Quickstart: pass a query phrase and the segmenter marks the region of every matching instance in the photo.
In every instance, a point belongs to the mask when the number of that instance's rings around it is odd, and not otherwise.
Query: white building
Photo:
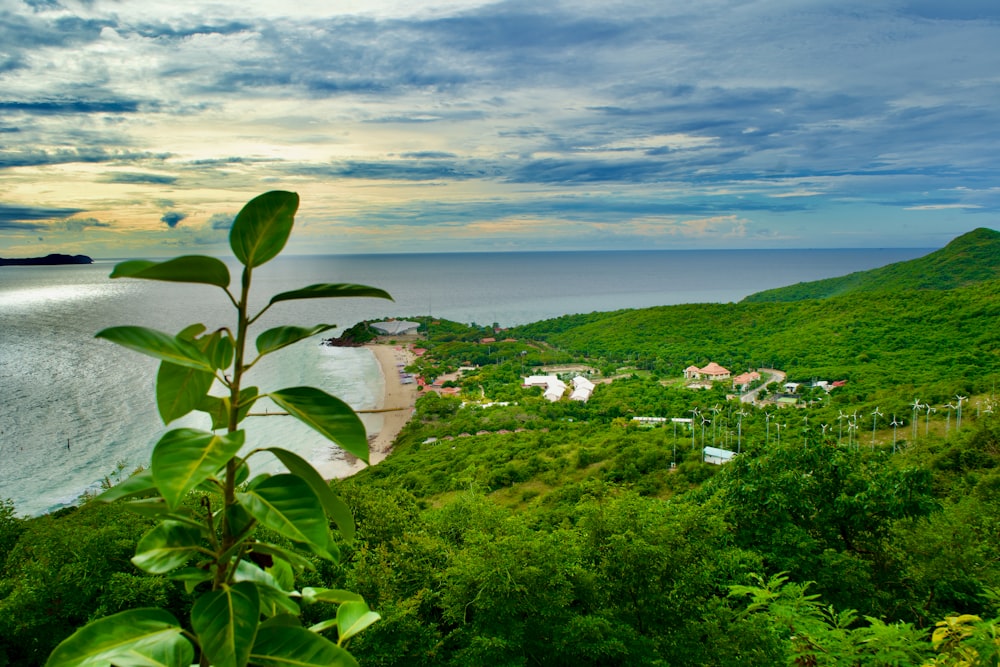
[[[591,381],[581,376],[575,376],[572,381],[574,388],[569,399],[578,401],[587,402],[594,390],[595,386]]]
[[[383,335],[399,335],[415,333],[421,324],[417,322],[390,320],[391,321],[374,322],[370,324],[370,327]]]
[[[737,453],[729,450],[708,446],[703,448],[703,461],[710,464],[721,465],[731,460]]]
[[[544,376],[537,375],[523,378],[522,387],[544,387],[543,396],[551,402],[557,401],[562,397],[565,392],[567,385],[554,375],[548,375]]]

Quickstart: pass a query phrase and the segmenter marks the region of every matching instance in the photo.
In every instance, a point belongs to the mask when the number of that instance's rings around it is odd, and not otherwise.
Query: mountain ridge
[[[1000,278],[1000,232],[982,226],[955,238],[944,247],[925,256],[873,269],[816,281],[804,282],[751,294],[742,300],[746,303],[787,302],[811,299],[822,299],[860,292],[879,292],[903,290],[947,290]]]

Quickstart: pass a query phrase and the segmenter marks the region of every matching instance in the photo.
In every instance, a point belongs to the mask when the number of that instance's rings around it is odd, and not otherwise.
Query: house
[[[543,394],[544,398],[552,402],[558,401],[562,397],[565,392],[567,385],[563,382],[561,380],[555,379],[555,381],[549,384],[546,388]]]
[[[759,381],[761,379],[761,375],[756,372],[749,372],[738,375],[732,378],[732,385],[734,390],[745,392],[753,382]]]
[[[587,402],[594,390],[595,386],[591,381],[581,376],[575,376],[572,381],[574,388],[570,396],[570,400],[574,400],[578,401]]]
[[[711,381],[719,381],[731,378],[731,372],[715,362],[711,362],[701,369],[693,365],[685,369],[684,376],[687,379],[705,379]]]
[[[565,392],[567,385],[554,375],[540,376],[536,375],[523,378],[522,386],[526,388],[539,386],[544,387],[543,396],[552,403],[559,400]]]
[[[730,450],[707,446],[703,450],[703,461],[710,464],[721,465],[731,460],[737,453]]]

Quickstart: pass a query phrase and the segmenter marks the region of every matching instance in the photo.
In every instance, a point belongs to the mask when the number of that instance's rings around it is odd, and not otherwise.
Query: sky
[[[994,0],[603,0],[486,2],[475,0],[245,0],[234,2],[103,0],[0,0],[0,256],[17,257],[67,251],[105,258],[170,256],[189,253],[227,255],[227,230],[245,201],[267,190],[294,190],[302,197],[289,252],[362,253],[642,249],[939,247],[975,227],[1000,228],[1000,4]]]

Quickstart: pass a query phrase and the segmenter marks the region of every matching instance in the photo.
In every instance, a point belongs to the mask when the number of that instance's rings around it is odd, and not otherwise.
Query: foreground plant
[[[230,233],[230,246],[243,268],[239,293],[230,292],[230,274],[224,262],[208,256],[183,256],[162,262],[128,261],[117,265],[110,276],[203,284],[223,288],[236,311],[235,327],[208,332],[203,324],[190,325],[176,335],[136,326],[111,327],[96,336],[161,360],[156,381],[156,403],[165,425],[195,410],[209,414],[213,431],[184,428],[167,431],[154,447],[150,467],[100,495],[102,501],[129,499],[129,507],[159,521],[139,542],[132,562],[143,571],[177,580],[196,596],[187,627],[167,611],[153,607],[129,610],[88,623],[56,647],[46,665],[186,666],[197,660],[202,665],[357,665],[343,643],[379,618],[357,594],[333,589],[295,588],[295,574],[312,567],[309,555],[337,562],[339,553],[331,534],[330,520],[346,541],[353,539],[354,525],[350,511],[305,459],[280,447],[258,448],[240,456],[246,437],[241,425],[258,399],[267,398],[345,450],[368,462],[368,442],[363,424],[347,403],[313,387],[295,387],[260,393],[257,387],[244,385],[245,374],[264,356],[336,326],[324,324],[311,327],[279,326],[260,333],[255,339],[256,357],[248,359],[249,327],[274,305],[289,300],[335,297],[391,297],[381,289],[351,284],[318,284],[274,295],[263,309],[251,316],[248,307],[253,270],[280,254],[290,234],[299,200],[295,193],[275,191],[253,198],[236,217]],[[301,604],[336,604],[336,614],[331,618],[306,629],[298,619]],[[249,459],[261,452],[271,452],[290,472],[251,476]],[[256,528],[264,527],[289,540],[291,547],[256,540]],[[336,643],[318,633],[336,629]],[[222,386],[223,396],[211,395],[212,386]],[[184,502],[194,492],[198,503]]]

